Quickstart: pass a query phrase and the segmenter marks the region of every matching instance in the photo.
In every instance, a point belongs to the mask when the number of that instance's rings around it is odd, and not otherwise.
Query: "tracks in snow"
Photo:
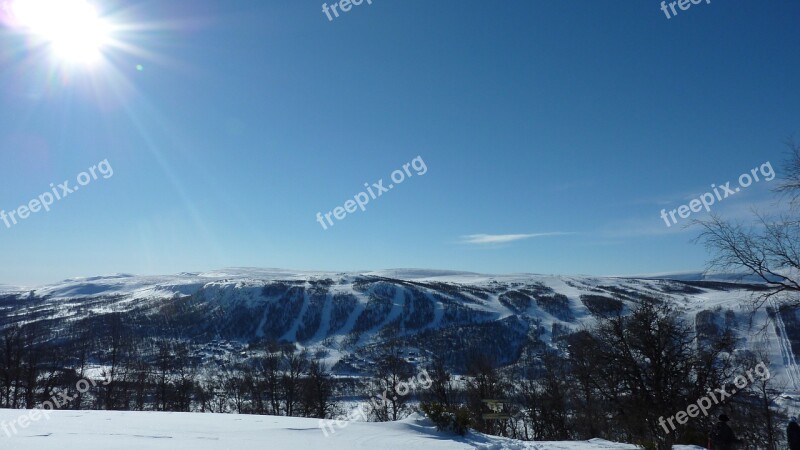
[[[800,369],[797,364],[790,340],[789,339],[777,303],[772,299],[770,303],[775,312],[775,324],[782,358],[786,371],[788,377],[791,382],[794,391],[800,390]]]

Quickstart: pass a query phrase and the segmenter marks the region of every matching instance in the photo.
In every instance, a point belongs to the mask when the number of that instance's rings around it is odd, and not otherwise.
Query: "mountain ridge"
[[[759,311],[750,322],[747,302],[760,293],[764,285],[731,282],[727,275],[714,282],[708,275],[683,275],[681,279],[519,274],[491,275],[459,271],[400,269],[366,272],[318,272],[275,269],[229,268],[206,272],[186,272],[169,276],[135,276],[128,274],[79,278],[32,289],[0,294],[0,328],[19,323],[41,323],[70,342],[83,333],[107,329],[117,319],[138,339],[170,339],[191,343],[197,357],[211,361],[219,342],[233,342],[224,356],[236,359],[249,350],[262,351],[265,345],[291,344],[318,354],[338,374],[360,374],[372,370],[373,357],[391,346],[415,350],[409,361],[421,365],[434,356],[444,356],[452,370],[463,371],[468,354],[477,352],[499,356],[501,366],[531,365],[546,351],[565,351],[566,337],[608,316],[629,311],[643,301],[668,301],[683,313],[687,321],[703,333],[720,333],[723,328],[734,325],[742,349],[753,348],[757,326],[769,324],[769,311]],[[800,323],[793,310],[780,310],[786,327],[770,336],[775,365],[785,364],[780,349],[800,347]]]

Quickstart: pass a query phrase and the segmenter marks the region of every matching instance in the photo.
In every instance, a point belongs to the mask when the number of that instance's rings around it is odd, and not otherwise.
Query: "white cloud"
[[[468,244],[483,245],[500,244],[533,238],[542,237],[566,235],[572,234],[574,233],[562,232],[551,232],[547,233],[515,234],[496,235],[484,234],[477,234],[462,236],[462,242]]]

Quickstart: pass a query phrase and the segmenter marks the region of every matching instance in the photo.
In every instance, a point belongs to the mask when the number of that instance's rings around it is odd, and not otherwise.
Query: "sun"
[[[67,63],[75,63],[92,64],[101,59],[103,50],[111,40],[110,26],[98,13],[94,6],[85,0],[13,0],[11,10],[18,24],[46,43],[58,59]]]

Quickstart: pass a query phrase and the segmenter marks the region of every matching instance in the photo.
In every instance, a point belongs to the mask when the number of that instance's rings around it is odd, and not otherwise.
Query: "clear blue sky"
[[[666,226],[658,214],[770,160],[778,173],[788,136],[800,135],[800,4],[794,1],[724,0],[698,4],[668,20],[655,0],[530,1],[372,0],[329,22],[318,0],[233,0],[93,1],[113,22],[126,25],[114,38],[125,46],[106,49],[104,64],[63,68],[25,44],[27,39],[4,27],[0,62],[0,209],[13,210],[60,183],[107,158],[114,172],[10,228],[0,222],[0,284],[37,284],[72,277],[114,273],[161,274],[239,266],[341,271],[409,267],[501,273],[515,272],[614,275],[703,269],[708,256],[693,242],[694,232]],[[315,219],[361,192],[364,182],[376,182],[421,155],[428,168],[325,231]],[[753,204],[769,209],[769,183],[761,182],[712,208],[733,217],[740,216]],[[469,242],[472,235],[489,235],[493,244]],[[513,240],[501,236],[555,233]]]

